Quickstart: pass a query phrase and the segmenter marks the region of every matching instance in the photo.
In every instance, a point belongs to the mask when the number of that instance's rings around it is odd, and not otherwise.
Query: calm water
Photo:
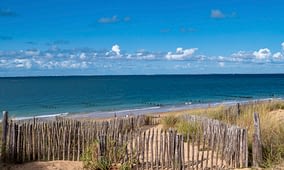
[[[284,74],[268,75],[166,75],[144,76],[85,76],[63,77],[52,77],[0,78],[0,110],[8,110],[10,114],[19,117],[60,113],[64,112],[77,113],[100,111],[108,111],[151,107],[155,106],[182,105],[186,103],[213,103],[217,102],[247,100],[270,98],[283,98],[284,94]]]

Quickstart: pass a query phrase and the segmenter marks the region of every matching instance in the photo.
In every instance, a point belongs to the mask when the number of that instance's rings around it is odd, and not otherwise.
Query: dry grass
[[[256,112],[260,115],[261,136],[263,147],[264,160],[263,167],[270,167],[283,161],[284,155],[284,101],[272,101],[270,102],[264,102],[252,103],[241,105],[240,110],[240,115],[236,114],[238,110],[236,106],[228,107],[221,106],[209,109],[200,109],[189,111],[188,114],[200,115],[209,117],[215,119],[217,119],[230,124],[234,124],[248,129],[249,142],[250,148],[252,143],[252,135],[254,131],[253,118],[253,113]]]

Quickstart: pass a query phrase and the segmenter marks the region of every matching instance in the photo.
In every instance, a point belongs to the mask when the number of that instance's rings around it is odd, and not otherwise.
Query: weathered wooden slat
[[[165,142],[164,141],[163,131],[161,128],[160,133],[160,152],[159,150],[160,157],[161,161],[160,159],[161,165],[161,169],[164,169],[164,156],[165,158],[164,150],[164,146]]]
[[[196,134],[197,140],[197,160],[196,158],[197,164],[196,169],[198,170],[199,166],[200,158],[199,159],[200,154],[199,156],[200,146],[201,143],[199,142],[201,141],[200,137],[200,133],[199,130]]]
[[[253,167],[259,167],[262,163],[263,160],[262,155],[262,145],[261,140],[260,123],[259,114],[255,112],[253,115],[254,125],[253,143],[253,148],[252,146],[253,153],[252,151],[253,163]]]
[[[211,164],[210,166],[213,170],[214,164],[214,153],[216,150],[215,145],[216,147],[216,133],[214,133],[212,138],[212,142],[210,143],[212,143],[211,152]]]
[[[8,151],[7,147],[7,143],[8,127],[9,127],[8,122],[8,113],[7,111],[3,111],[2,126],[2,141],[1,141],[2,143],[1,148],[2,146],[1,150],[1,154],[2,160],[4,163],[7,159],[8,154],[7,151]]]
[[[150,143],[151,149],[151,169],[154,169],[154,132],[155,132],[153,128],[152,130]]]
[[[21,137],[22,129],[21,125],[16,125],[17,135],[17,139],[16,143],[17,141],[16,148],[17,148],[16,151],[16,158],[17,156],[16,161],[17,163],[21,162],[20,159],[21,159],[20,155],[23,155],[19,152],[21,152],[20,146],[21,142]]]
[[[209,135],[205,136],[207,137],[207,146],[206,151],[207,149],[206,156],[205,168],[209,168],[208,164],[209,162],[209,150],[211,150],[211,145],[210,147],[211,143],[210,145],[210,139],[212,135],[210,132]]]
[[[191,165],[194,170],[195,164],[195,134],[192,133],[191,135],[192,143],[192,149],[191,150],[192,154],[191,157],[192,155]]]
[[[177,145],[176,140],[176,132],[177,131],[173,130],[172,141],[173,142],[172,145],[172,155],[173,153],[172,157],[173,165],[173,170],[177,169],[176,168],[176,143]]]
[[[78,133],[77,136],[77,161],[81,160],[80,159],[80,155],[81,145],[80,138],[81,140],[81,128],[80,123],[77,128]]]
[[[36,128],[35,124],[36,126],[35,122],[33,125],[32,123],[32,160],[35,161],[36,159],[36,149],[35,151],[36,148],[35,135],[36,137],[35,132]]]
[[[141,168],[144,169],[144,165],[145,159],[144,161],[145,154],[144,156],[145,152],[145,136],[146,136],[145,132],[143,132],[141,137],[143,138],[140,139],[141,143],[140,141],[141,151],[142,161]]]
[[[159,151],[158,153],[159,147],[159,140],[158,142],[159,133],[157,132],[159,132],[157,128],[156,130],[155,133],[156,131],[155,140],[155,161],[156,169],[160,168],[159,167]]]

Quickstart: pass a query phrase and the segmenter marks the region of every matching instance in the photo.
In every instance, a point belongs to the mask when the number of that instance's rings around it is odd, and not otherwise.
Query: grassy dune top
[[[261,138],[263,146],[264,162],[262,166],[265,167],[271,167],[284,161],[284,101],[268,101],[266,102],[253,102],[246,104],[240,105],[238,110],[238,106],[221,106],[209,108],[204,108],[178,111],[174,112],[164,113],[161,114],[162,120],[162,124],[165,128],[172,127],[176,128],[179,132],[186,131],[186,130],[191,131],[195,129],[194,127],[188,125],[182,120],[177,117],[185,114],[205,116],[209,118],[216,119],[229,124],[237,125],[240,127],[246,128],[248,130],[249,142],[249,150],[251,154],[252,142],[252,136],[254,131],[253,114],[255,112],[259,113],[260,117]]]

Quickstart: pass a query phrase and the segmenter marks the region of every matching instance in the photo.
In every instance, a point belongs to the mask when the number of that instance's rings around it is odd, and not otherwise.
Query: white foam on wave
[[[148,107],[144,108],[132,109],[121,110],[117,111],[113,111],[113,113],[122,113],[127,112],[140,111],[144,111],[156,109],[160,109],[162,107],[158,106],[156,107]]]
[[[12,120],[27,120],[37,118],[44,118],[42,119],[46,118],[50,118],[59,116],[62,117],[66,116],[70,113],[67,112],[62,113],[52,114],[46,115],[42,115],[34,116],[24,117],[20,117],[12,118]]]

